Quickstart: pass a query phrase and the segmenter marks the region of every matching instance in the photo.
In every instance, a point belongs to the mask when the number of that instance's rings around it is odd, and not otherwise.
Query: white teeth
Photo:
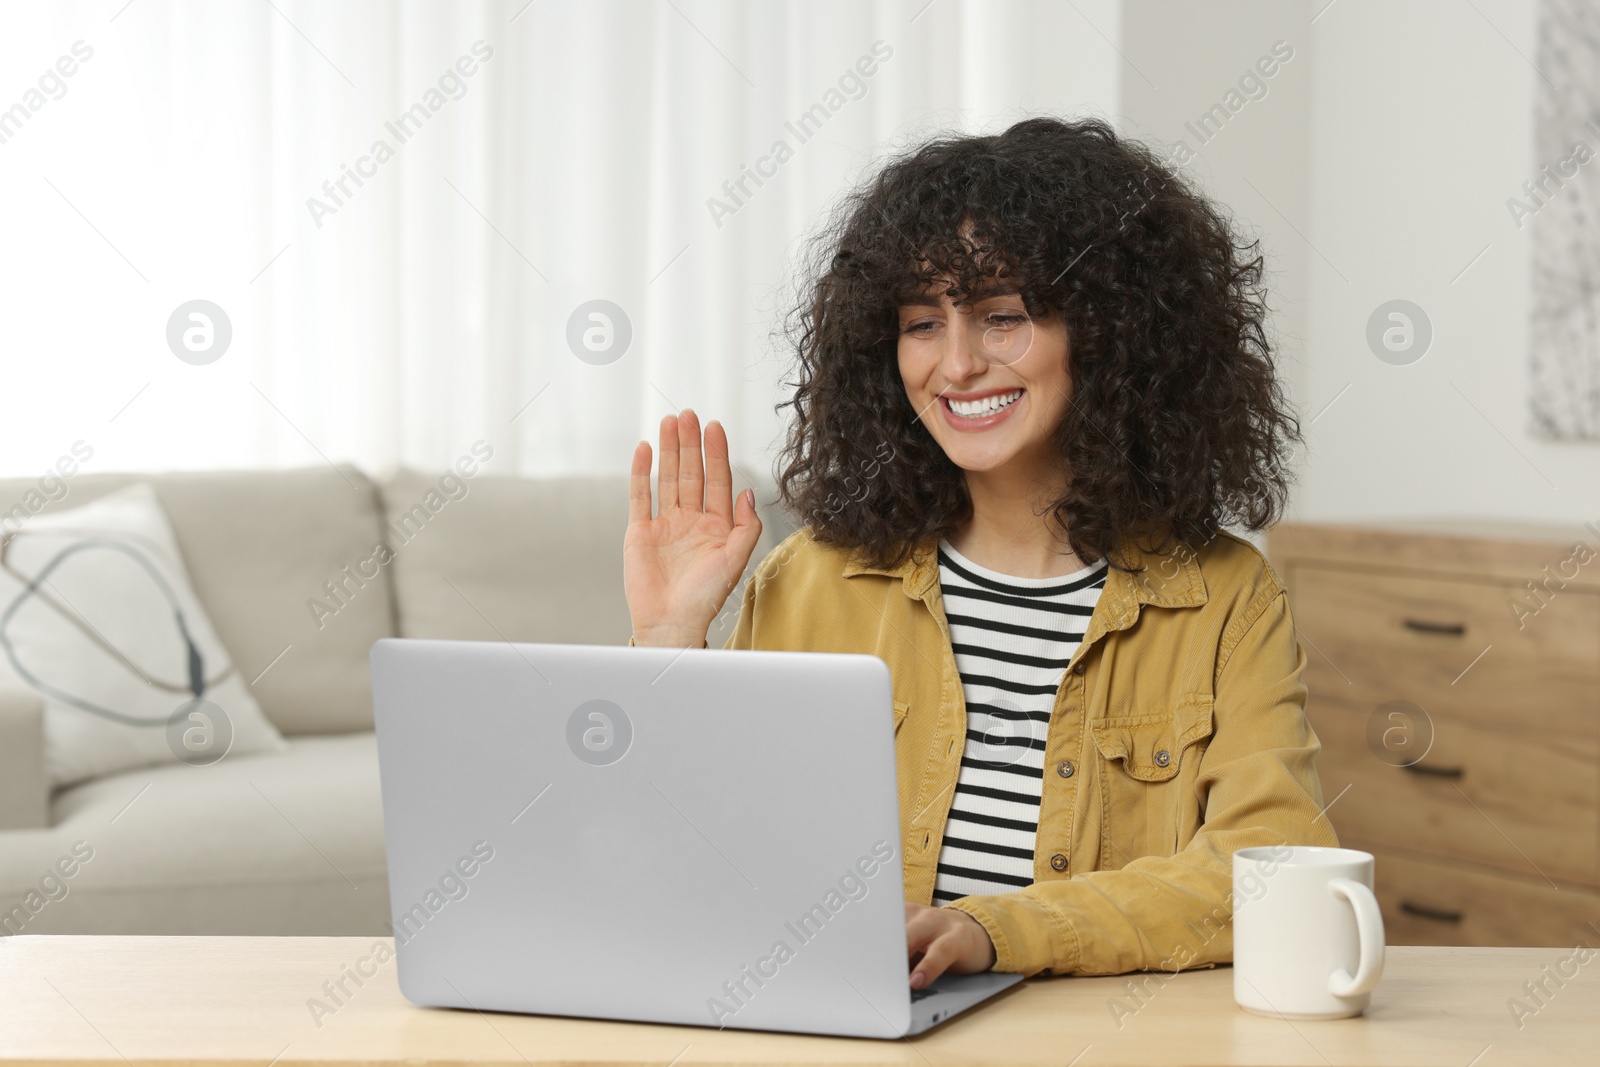
[[[952,411],[964,417],[980,417],[992,414],[1012,404],[1023,395],[1023,389],[1006,394],[997,394],[974,401],[961,401],[952,399],[947,401]]]

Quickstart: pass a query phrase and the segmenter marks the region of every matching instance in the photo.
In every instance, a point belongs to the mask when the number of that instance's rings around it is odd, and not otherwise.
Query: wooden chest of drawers
[[[1600,522],[1566,529],[1450,523],[1361,527],[1281,525],[1269,534],[1268,554],[1289,591],[1290,608],[1307,662],[1308,715],[1323,745],[1318,767],[1330,819],[1343,844],[1375,853],[1378,891],[1390,944],[1575,946],[1600,944]]]

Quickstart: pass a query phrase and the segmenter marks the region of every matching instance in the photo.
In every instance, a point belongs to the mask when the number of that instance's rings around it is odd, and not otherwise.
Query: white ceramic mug
[[[1382,919],[1373,891],[1374,856],[1366,852],[1339,848],[1282,845],[1241,849],[1233,854],[1234,913],[1233,918],[1235,1000],[1251,1013],[1291,1019],[1342,1018],[1365,1011],[1383,970],[1385,937]]]

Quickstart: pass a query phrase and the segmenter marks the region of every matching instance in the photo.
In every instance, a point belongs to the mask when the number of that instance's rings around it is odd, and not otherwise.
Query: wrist
[[[975,915],[963,908],[946,905],[948,911],[960,916],[971,940],[974,951],[969,961],[980,970],[986,971],[994,968],[998,962],[998,949],[993,937],[986,924]]]
[[[695,648],[709,648],[705,631],[700,631],[697,636],[694,630],[678,627],[647,627],[634,630],[629,642],[630,646],[638,647]]]

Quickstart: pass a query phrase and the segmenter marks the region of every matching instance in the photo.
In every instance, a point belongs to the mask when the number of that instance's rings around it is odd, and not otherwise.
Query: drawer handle
[[[1464,767],[1444,767],[1415,763],[1402,765],[1407,771],[1420,775],[1451,779],[1461,779],[1464,775]]]
[[[1446,623],[1419,619],[1407,618],[1402,621],[1406,628],[1417,632],[1461,636],[1467,631],[1464,623]]]
[[[1458,924],[1463,920],[1463,913],[1459,911],[1452,911],[1428,907],[1403,900],[1400,904],[1400,909],[1407,914],[1422,918],[1445,923]]]

